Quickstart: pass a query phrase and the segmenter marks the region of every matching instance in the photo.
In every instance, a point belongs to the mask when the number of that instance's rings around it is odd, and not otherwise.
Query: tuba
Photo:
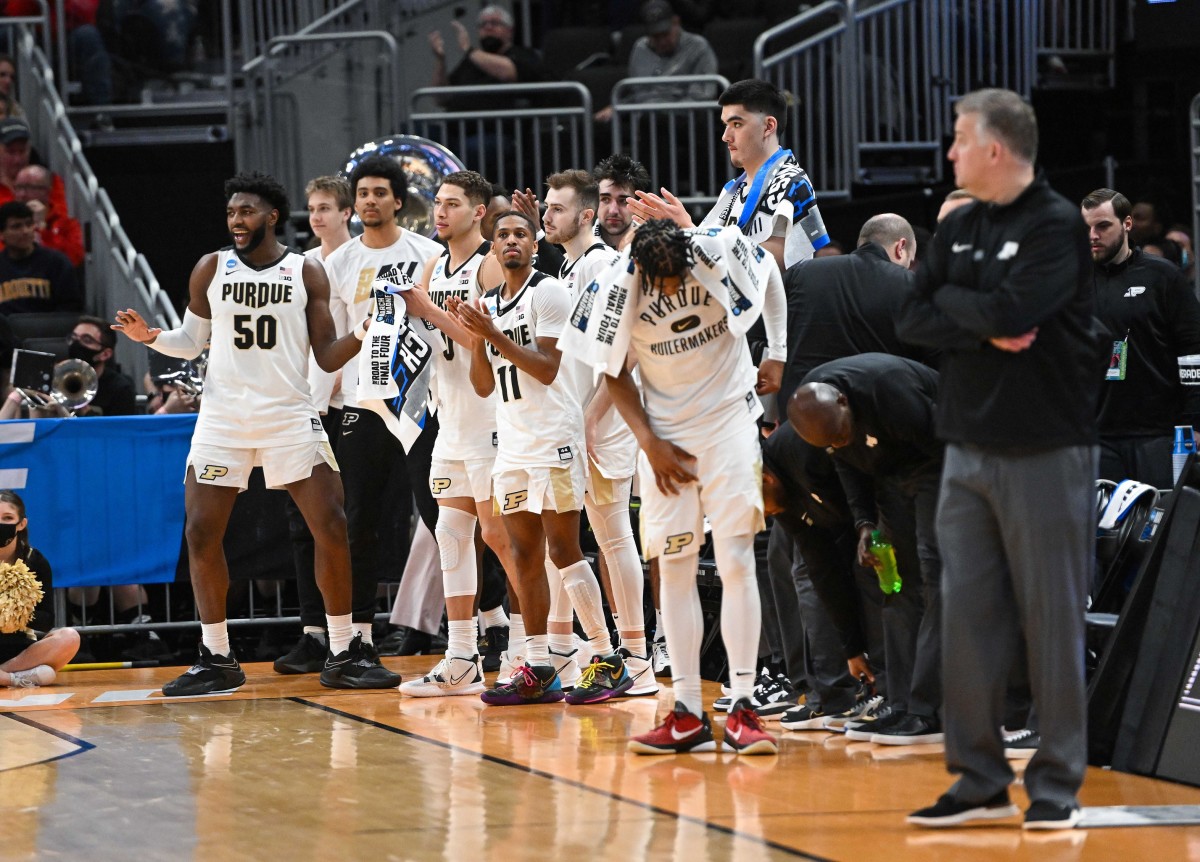
[[[454,172],[467,169],[464,163],[447,148],[427,138],[408,135],[396,135],[363,144],[352,153],[343,169],[343,174],[348,177],[359,162],[368,156],[379,155],[390,156],[400,163],[408,179],[408,193],[406,203],[397,215],[397,221],[401,227],[431,238],[435,238],[436,230],[433,217],[433,200],[444,177]],[[352,217],[352,224],[358,225],[358,216]]]

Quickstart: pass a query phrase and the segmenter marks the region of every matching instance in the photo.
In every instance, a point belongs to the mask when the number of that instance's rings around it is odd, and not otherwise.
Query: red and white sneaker
[[[765,731],[760,718],[751,707],[749,701],[743,698],[733,704],[725,726],[724,743],[737,754],[748,755],[761,755],[776,754],[778,750],[777,739]]]
[[[698,717],[690,712],[681,704],[676,704],[674,710],[668,714],[663,722],[648,733],[633,737],[628,744],[628,750],[642,755],[655,755],[694,752],[716,751],[716,745],[708,717],[704,714]]]

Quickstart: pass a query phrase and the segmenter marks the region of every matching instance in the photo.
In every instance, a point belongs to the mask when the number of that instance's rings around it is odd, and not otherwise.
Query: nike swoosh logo
[[[469,676],[474,671],[473,667],[457,677],[452,674],[450,676],[450,681],[452,685],[457,685]]]
[[[744,728],[731,729],[727,725],[726,730],[726,735],[732,737],[736,741],[740,741],[740,738],[744,731]]]
[[[680,734],[673,726],[670,731],[672,737],[677,741],[681,741],[699,732],[700,728],[698,727]]]
[[[960,243],[953,243],[951,249],[953,253],[960,253],[964,251],[970,250],[974,246],[972,244]]]

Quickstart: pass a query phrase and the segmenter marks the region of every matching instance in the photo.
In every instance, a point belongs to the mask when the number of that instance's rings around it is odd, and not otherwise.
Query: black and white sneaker
[[[825,730],[825,722],[829,716],[818,709],[813,709],[810,705],[806,704],[786,711],[780,720],[780,724],[783,729],[792,731],[809,730]]]
[[[786,713],[796,708],[800,697],[799,693],[785,674],[781,673],[775,676],[769,685],[757,687],[751,699],[751,706],[761,720],[778,720]]]
[[[488,627],[484,636],[479,641],[479,651],[483,672],[493,672],[500,670],[502,653],[508,649],[508,635],[509,629],[505,627]]]
[[[1029,830],[1040,830],[1044,831],[1075,828],[1082,818],[1083,814],[1081,808],[1064,806],[1044,800],[1034,800],[1026,813],[1022,829]]]
[[[876,695],[867,700],[858,701],[850,708],[841,712],[832,713],[826,716],[824,725],[825,729],[836,732],[845,732],[846,726],[852,722],[872,719],[884,706],[884,696]]]
[[[887,745],[910,745],[944,743],[944,734],[940,722],[935,718],[908,714],[904,718],[886,727],[877,729],[870,739],[871,743]]]
[[[886,703],[872,715],[864,714],[861,718],[845,723],[844,732],[848,739],[863,741],[870,741],[874,734],[887,728],[903,719],[907,714],[893,706]]]
[[[658,638],[653,641],[651,650],[652,654],[653,672],[655,676],[670,676],[671,670],[671,662],[669,652],[665,638]]]
[[[378,689],[395,688],[401,683],[401,676],[383,667],[373,646],[363,642],[361,635],[356,634],[345,651],[335,656],[328,652],[320,678],[320,682],[323,687],[345,689]]]
[[[778,684],[768,668],[763,667],[760,672],[752,693],[752,700],[767,699],[772,691]],[[733,702],[731,691],[726,685],[721,686],[722,696],[713,701],[712,707],[714,711],[729,712]]]
[[[1034,730],[1026,728],[1009,733],[1004,733],[1004,750],[1006,758],[1014,760],[1030,759],[1040,747],[1040,734]]]
[[[214,655],[202,642],[199,647],[199,660],[189,670],[175,679],[163,685],[162,691],[165,696],[171,697],[192,696],[236,689],[245,683],[246,677],[235,657],[229,656]]]
[[[931,828],[940,828],[963,825],[973,822],[995,820],[1010,817],[1018,813],[1017,807],[1010,802],[1007,788],[987,800],[980,802],[965,802],[948,793],[941,796],[934,805],[915,811],[905,819],[909,824]]]
[[[300,674],[320,672],[324,667],[327,650],[326,645],[311,634],[305,633],[291,650],[285,655],[275,660],[273,664],[274,672],[282,674]]]

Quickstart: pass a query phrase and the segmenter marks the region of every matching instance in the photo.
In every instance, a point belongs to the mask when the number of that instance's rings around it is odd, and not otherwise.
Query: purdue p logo
[[[452,481],[448,478],[431,478],[430,483],[430,487],[433,494],[438,494],[450,487]]]
[[[514,511],[523,503],[527,500],[528,494],[527,490],[511,492],[506,494],[503,511]]]
[[[665,555],[678,554],[685,547],[692,543],[695,535],[691,532],[669,535],[666,540]]]
[[[229,471],[228,467],[217,465],[206,465],[203,470],[198,479],[202,481],[211,481],[226,476]]]

